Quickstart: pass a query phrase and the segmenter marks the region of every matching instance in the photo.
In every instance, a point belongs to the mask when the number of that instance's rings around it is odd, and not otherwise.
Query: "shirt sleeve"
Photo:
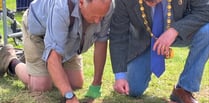
[[[62,56],[64,55],[64,47],[67,42],[68,31],[69,23],[70,25],[69,12],[67,2],[64,6],[64,3],[60,3],[62,2],[58,0],[58,1],[55,0],[56,3],[53,5],[52,6],[48,15],[47,23],[46,24],[46,31],[44,41],[45,45],[45,49],[43,55],[43,60],[47,61],[49,54],[52,51],[50,50],[55,50],[56,52]]]
[[[115,80],[123,79],[127,79],[126,72],[118,72],[120,73],[115,73]]]

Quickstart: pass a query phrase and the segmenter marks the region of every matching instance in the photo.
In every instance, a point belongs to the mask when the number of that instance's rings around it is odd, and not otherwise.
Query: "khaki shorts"
[[[43,36],[32,35],[28,32],[27,28],[27,16],[28,10],[26,10],[23,16],[22,30],[23,34],[23,43],[25,56],[27,69],[28,73],[33,76],[47,76],[48,74],[48,72],[46,66],[46,62],[41,59],[42,57],[43,52],[44,48],[44,43]],[[65,69],[74,69],[81,70],[82,68],[82,57],[81,55],[77,55],[73,57],[73,58],[66,62],[62,64]]]

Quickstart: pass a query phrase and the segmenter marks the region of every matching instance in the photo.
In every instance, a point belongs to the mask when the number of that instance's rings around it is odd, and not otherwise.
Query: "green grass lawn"
[[[154,77],[156,76],[152,76],[152,80],[150,83],[149,88],[148,88],[143,96],[139,98],[131,98],[126,96],[120,95],[119,95],[113,91],[113,87],[114,77],[112,73],[110,59],[108,54],[107,62],[106,62],[103,80],[102,89],[102,96],[95,101],[95,103],[165,103],[169,101],[169,96],[173,88],[173,87],[177,81],[180,74],[184,65],[186,54],[187,56],[188,49],[186,48],[174,48],[175,52],[175,57],[166,61],[166,66],[167,68],[164,74],[159,78]],[[34,94],[29,93],[29,92],[21,82],[15,78],[9,77],[5,75],[5,77],[4,78],[0,78],[0,103],[58,103],[61,97],[59,93],[56,88],[49,92],[43,93],[40,97],[39,95],[34,96]],[[92,47],[89,51],[84,54],[83,53],[84,61],[84,69],[85,81],[83,89],[79,90],[75,92],[79,99],[83,99],[85,94],[88,89],[88,87],[91,83],[93,75],[93,65],[92,58],[93,54],[93,50]],[[205,64],[205,69],[204,74],[202,80],[201,88],[200,92],[196,93],[195,94],[200,103],[209,103],[209,63]]]
[[[95,103],[167,103],[169,100],[169,96],[174,86],[178,80],[178,78],[183,69],[186,57],[188,52],[188,48],[174,48],[175,53],[175,57],[172,59],[166,60],[166,70],[164,74],[159,78],[157,78],[153,75],[150,83],[148,88],[142,97],[138,98],[133,98],[121,95],[116,94],[113,89],[114,77],[112,71],[109,54],[108,52],[103,79],[102,90],[102,96],[96,100],[95,99]],[[55,87],[52,91],[41,94],[43,95],[29,93],[29,92],[23,84],[16,78],[10,77],[6,75],[5,74],[4,78],[0,78],[0,103],[59,103],[61,97],[59,92]],[[79,99],[83,99],[85,94],[88,89],[88,87],[91,83],[93,78],[93,48],[91,48],[84,55],[83,53],[84,63],[84,69],[85,81],[83,89],[79,90],[75,92]],[[209,60],[205,66],[205,69],[204,74],[202,79],[200,92],[196,93],[195,92],[195,96],[199,101],[199,103],[209,103]],[[15,6],[11,4],[13,4],[15,0],[7,0],[7,2],[10,2],[8,6],[14,9]],[[0,22],[0,27],[1,31],[0,31],[2,34],[2,22]],[[18,18],[19,22],[21,20],[21,16],[19,14]],[[10,43],[12,42],[11,40]]]

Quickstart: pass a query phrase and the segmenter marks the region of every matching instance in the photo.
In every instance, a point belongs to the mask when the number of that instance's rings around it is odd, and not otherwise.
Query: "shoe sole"
[[[178,103],[183,103],[177,96],[173,95],[171,95],[170,97],[170,101],[171,100]]]

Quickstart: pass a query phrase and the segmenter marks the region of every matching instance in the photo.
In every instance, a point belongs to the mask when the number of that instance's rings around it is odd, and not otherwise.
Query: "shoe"
[[[10,62],[12,61],[10,60],[17,58],[16,55],[15,51],[12,45],[8,44],[4,46],[3,46],[0,51],[0,77],[2,77],[5,73],[6,72],[8,71],[8,67]]]
[[[18,59],[19,60],[23,63],[25,63],[25,59],[24,52],[22,49],[15,48],[16,55]]]
[[[180,103],[198,103],[198,101],[193,97],[192,93],[189,92],[184,90],[185,89],[180,88],[176,88],[176,86],[173,90],[171,96],[170,94],[170,99],[175,102]]]

